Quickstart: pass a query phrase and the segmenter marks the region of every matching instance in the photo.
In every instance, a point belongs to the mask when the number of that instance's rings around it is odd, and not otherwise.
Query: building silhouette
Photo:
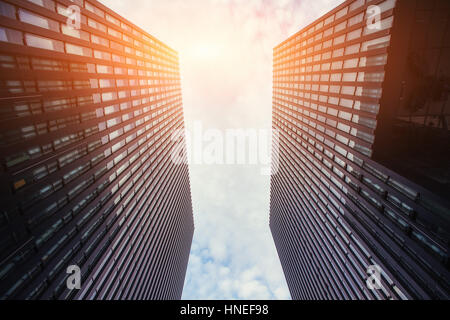
[[[450,179],[450,137],[449,133],[450,105],[448,97],[450,70],[450,30],[449,21],[450,5],[449,1],[397,0],[351,0],[345,2],[274,48],[273,128],[280,133],[279,172],[272,177],[270,226],[291,294],[294,299],[446,299],[450,298],[449,251],[450,227],[449,183]]]
[[[194,230],[188,169],[186,164],[176,165],[171,159],[172,153],[185,153],[185,143],[172,139],[172,134],[184,127],[178,56],[177,52],[94,0],[53,0],[27,1],[1,0],[0,5],[0,145],[1,150],[0,185],[0,299],[180,299]],[[69,290],[66,284],[69,265],[81,268],[81,290]]]

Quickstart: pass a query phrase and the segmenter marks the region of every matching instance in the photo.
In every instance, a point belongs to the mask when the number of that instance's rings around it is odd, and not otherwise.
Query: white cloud
[[[178,51],[180,55],[184,108],[187,128],[191,127],[194,121],[201,120],[207,128],[271,128],[272,73],[272,48],[341,2],[342,0],[166,0],[126,0],[102,0],[103,3]],[[196,227],[183,298],[188,299],[286,299],[290,297],[269,228],[269,178],[260,175],[260,169],[255,167],[203,166],[191,166],[191,184]]]

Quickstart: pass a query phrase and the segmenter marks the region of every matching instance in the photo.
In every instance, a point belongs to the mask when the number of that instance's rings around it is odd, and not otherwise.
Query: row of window
[[[174,93],[166,96],[159,103],[148,105],[152,102],[150,98],[139,99],[114,105],[108,105],[101,109],[98,108],[92,111],[87,111],[78,115],[58,119],[14,129],[1,133],[2,143],[15,143],[23,142],[23,139],[34,138],[40,135],[44,135],[54,131],[85,122],[96,118],[99,122],[94,127],[75,132],[66,136],[55,139],[52,143],[30,148],[27,152],[22,152],[15,155],[6,155],[6,166],[10,168],[31,159],[35,159],[42,156],[82,140],[96,133],[112,127],[123,122],[127,122],[136,117],[142,118],[143,123],[148,121],[180,103],[180,96],[178,91]],[[120,117],[111,118],[112,110],[120,110],[122,112]],[[104,121],[100,118],[107,116],[110,120]],[[141,120],[136,120],[136,126],[140,126]]]
[[[89,299],[94,299],[103,293],[102,300],[108,289],[103,290],[101,288],[115,286],[115,290],[109,292],[110,295],[119,294],[118,285],[114,282],[114,278],[121,277],[125,280],[122,285],[127,282],[126,278],[130,277],[131,273],[127,272],[131,262],[127,257],[131,251],[144,250],[143,246],[138,246],[143,241],[133,241],[130,239],[137,238],[140,232],[140,237],[147,237],[151,235],[148,233],[149,227],[155,223],[154,215],[157,214],[160,219],[165,220],[166,225],[171,225],[166,219],[174,219],[176,210],[172,208],[181,204],[177,202],[168,201],[168,196],[177,194],[185,199],[185,195],[177,190],[169,190],[175,183],[180,190],[182,186],[186,187],[186,172],[181,173],[179,170],[172,170],[166,153],[166,157],[160,161],[165,164],[158,172],[157,177],[152,177],[148,174],[142,177],[141,182],[136,185],[134,192],[125,198],[124,202],[128,203],[132,202],[126,210],[119,210],[119,212],[124,211],[123,216],[118,225],[115,232],[116,238],[112,243],[110,247],[110,254],[106,254],[98,266],[96,271],[92,275],[80,296],[82,299],[91,291]],[[151,241],[152,245],[145,246],[147,248],[155,248],[156,245],[166,233],[160,232],[158,238]],[[107,271],[109,265],[115,266],[118,273],[111,274]],[[150,195],[148,199],[138,206],[138,201],[142,200],[147,192],[139,190],[146,190]],[[161,214],[168,211],[171,206],[173,214],[172,215]],[[149,211],[153,214],[145,214],[147,208],[146,204],[150,206]],[[98,281],[96,287],[93,286],[101,274],[103,279]],[[103,281],[109,276],[113,277],[112,281]],[[130,211],[139,212],[139,215],[131,215]],[[139,199],[133,200],[134,195],[138,195]],[[170,178],[163,178],[165,174],[169,174]],[[141,259],[145,255],[135,255]],[[152,264],[150,267],[155,268],[157,264]],[[134,277],[139,277],[138,273],[134,273]],[[154,232],[151,236],[156,237]],[[111,253],[115,252],[114,257]],[[158,189],[158,193],[154,192]]]
[[[376,123],[372,114],[376,114],[378,110],[378,106],[370,103],[363,103],[349,99],[334,97],[327,99],[323,99],[321,100],[317,99],[313,96],[308,100],[299,100],[287,98],[284,96],[276,96],[274,99],[274,103],[276,103],[287,108],[294,110],[300,113],[304,113],[314,118],[321,118],[321,115],[317,115],[314,111],[310,111],[307,109],[317,110],[325,108],[323,104],[329,103],[328,107],[330,112],[329,115],[333,116],[337,116],[335,110],[340,112],[340,117],[349,121],[352,119],[357,119],[354,123],[358,123],[358,119],[364,119],[365,126],[370,128],[375,129]]]
[[[137,60],[119,55],[97,50],[82,46],[45,37],[2,27],[0,27],[0,41],[32,47],[52,51],[105,60],[108,62],[128,64],[140,68],[135,68],[115,67],[111,65],[105,65],[104,68],[110,68],[115,70],[117,74],[143,75],[154,76],[159,72],[163,72],[167,76],[171,78],[176,78],[178,70],[176,67],[166,67],[163,62],[152,63],[151,61]],[[99,72],[92,68],[88,68],[86,72]],[[53,68],[49,67],[52,70],[57,70],[58,66],[53,66]],[[106,73],[113,73],[111,71]],[[89,63],[87,66],[91,66]]]
[[[164,171],[168,163],[167,158],[170,154],[166,152],[165,159],[153,159],[154,166],[150,168],[152,162],[148,161],[150,154],[146,152],[146,147],[143,153],[141,151],[142,159],[136,166],[134,179],[121,179],[122,192],[118,193],[116,198],[112,207],[105,208],[103,217],[96,222],[92,220],[102,207],[102,204],[107,202],[120,188],[115,187],[103,197],[99,203],[91,209],[85,212],[85,216],[79,217],[79,210],[84,208],[106,189],[114,180],[107,179],[104,184],[100,184],[94,192],[90,194],[65,217],[56,221],[51,227],[36,240],[36,248],[40,248],[59,232],[63,227],[68,225],[74,219],[78,217],[76,225],[73,231],[69,232],[54,246],[43,256],[41,264],[31,270],[27,275],[26,279],[23,278],[7,292],[6,296],[13,296],[15,292],[25,285],[26,281],[31,281],[33,276],[37,274],[34,270],[38,270],[47,265],[55,258],[59,248],[63,247],[72,238],[78,233],[77,230],[83,230],[83,236],[81,242],[70,250],[64,256],[49,273],[46,281],[30,293],[29,297],[37,297],[57,276],[61,274],[58,270],[64,263],[68,263],[70,258],[84,245],[87,249],[83,255],[83,261],[79,261],[78,265],[83,266],[88,257],[94,253],[93,251],[97,248],[99,237],[94,238],[95,233],[101,224],[105,224],[104,231],[108,230],[115,224],[118,226],[110,234],[110,239],[114,239],[124,227],[127,219],[135,219],[137,215],[122,214],[128,207],[143,213],[140,215],[150,217],[150,215],[144,215],[145,209],[143,206],[156,197],[156,192],[150,192],[150,185],[156,186],[158,181],[164,176]],[[0,272],[4,278],[19,260],[16,259],[4,267]],[[141,200],[146,194],[143,190],[149,190],[149,197],[142,203],[140,208],[134,208],[134,204]],[[113,212],[117,213],[109,216],[109,221],[104,221],[108,215],[105,214]],[[157,165],[166,164],[161,169],[155,169]],[[139,198],[132,202],[130,201],[139,193]],[[54,293],[64,290],[58,286]],[[22,263],[27,255],[22,255],[20,260]],[[159,190],[167,195],[167,188],[164,190]],[[123,185],[125,181],[129,182],[128,187]],[[122,216],[121,223],[117,224]],[[105,236],[105,231],[100,235]],[[99,251],[104,253],[104,249]],[[85,277],[89,274],[86,272]]]
[[[318,143],[311,139],[305,134],[296,138],[289,137],[282,131],[285,139],[293,144],[303,146],[299,150],[303,155],[302,159],[310,171],[314,172],[316,168],[320,170],[324,176],[331,180],[343,193],[349,195],[348,189],[330,175],[329,171],[336,175],[352,189],[359,193],[361,197],[366,199],[376,210],[382,212],[402,230],[408,235],[414,233],[419,233],[424,240],[419,242],[432,253],[444,261],[448,258],[445,251],[433,244],[422,232],[415,229],[406,219],[413,222],[415,218],[415,212],[410,206],[400,200],[394,195],[390,194],[381,186],[367,175],[362,174],[363,170],[356,170],[357,167],[362,167],[373,174],[381,180],[406,195],[413,200],[417,198],[417,193],[390,177],[383,175],[377,170],[359,159],[355,163],[356,167],[353,166],[349,164],[348,160],[353,161],[358,159],[355,156],[349,157],[346,152],[343,154],[337,149],[334,150],[338,153],[331,153]],[[281,116],[277,116],[277,127],[285,129],[287,133],[296,131],[289,123],[289,118]],[[345,206],[346,200],[335,191],[333,193]],[[318,138],[304,125],[302,132],[309,133],[312,137]],[[367,186],[374,193],[379,196],[376,197],[364,190],[363,185]],[[338,165],[333,165],[320,154],[324,153],[328,157]],[[319,175],[320,182],[330,187],[323,178]],[[354,176],[353,178],[345,174],[342,169]],[[338,154],[341,154],[346,160],[339,159]],[[326,199],[331,200],[328,193],[325,192]],[[325,142],[328,148],[333,148]],[[302,129],[300,125],[295,127]],[[387,202],[379,199],[387,199]],[[368,209],[370,213],[374,209]],[[295,166],[290,169],[295,170]],[[336,208],[341,208],[337,204]],[[355,201],[360,202],[357,198]]]
[[[362,102],[357,100],[353,105],[353,99],[361,97],[377,99],[381,98],[382,88],[375,88],[357,87],[349,85],[330,85],[326,84],[320,85],[312,84],[306,84],[302,83],[296,87],[299,89],[304,89],[306,92],[298,90],[287,90],[278,88],[274,88],[273,93],[273,97],[282,100],[301,105],[307,107],[315,101],[343,106],[351,109],[354,104],[358,110],[361,105],[368,102]],[[331,95],[324,95],[328,93]]]
[[[81,30],[73,30],[63,23],[68,13],[65,5],[53,0],[27,0],[50,11],[46,14],[41,10],[0,1],[0,16],[20,21],[14,26],[20,26],[24,23],[66,35],[65,41],[59,36],[52,39],[49,32],[39,35],[41,29],[32,32],[0,26],[0,41],[53,51],[55,60],[48,51],[43,57],[5,54],[0,54],[0,67],[11,72],[12,78],[1,83],[11,91],[10,103],[0,110],[2,119],[21,122],[14,128],[7,126],[0,134],[1,143],[16,143],[14,154],[4,154],[5,169],[15,178],[11,183],[11,204],[0,215],[0,222],[2,229],[20,213],[27,218],[23,233],[8,234],[0,244],[1,254],[9,255],[11,249],[22,245],[32,233],[34,237],[31,244],[7,260],[0,267],[0,279],[10,288],[4,297],[14,297],[41,275],[45,278],[28,296],[35,298],[56,284],[54,296],[59,296],[65,288],[62,282],[57,284],[65,274],[63,267],[77,257],[85,281],[96,266],[100,272],[109,259],[103,256],[113,241],[126,242],[120,235],[131,230],[146,236],[164,236],[152,229],[140,229],[157,214],[158,220],[172,218],[179,203],[173,200],[184,196],[187,205],[180,214],[189,215],[187,167],[176,167],[170,160],[171,152],[184,146],[171,141],[171,132],[183,126],[181,107],[181,92],[177,54],[171,49],[100,9],[95,1],[76,0],[72,2],[82,8]],[[39,258],[39,262],[30,270],[25,270],[30,258]],[[11,275],[16,268],[24,271],[22,275]],[[120,267],[124,273],[128,267],[125,261]],[[76,236],[82,240],[73,245]],[[130,226],[142,218],[141,224]],[[63,54],[79,55],[65,58]],[[175,186],[186,194],[181,196]],[[46,78],[34,77],[45,73]],[[98,285],[105,284],[103,276]],[[78,80],[77,73],[85,73]],[[19,77],[30,74],[30,79]],[[18,153],[18,145],[24,149]]]
[[[150,124],[154,124],[154,118],[157,117],[167,110],[179,105],[180,100],[179,96],[173,96],[164,108],[156,110],[156,106],[147,106],[139,104],[133,106],[136,111],[124,114],[118,119],[117,117],[109,120],[106,122],[101,122],[93,127],[72,133],[66,136],[60,137],[56,139],[51,143],[33,147],[28,150],[28,152],[23,152],[6,157],[6,166],[10,168],[29,160],[30,159],[35,159],[59,150],[62,148],[83,140],[108,128],[108,129],[122,122],[130,123],[121,128],[111,132],[110,137],[111,139],[121,136],[124,132],[128,132],[134,125],[138,127],[146,122],[150,122]],[[29,131],[32,133],[39,129],[43,131],[45,130],[36,125],[32,127],[25,127],[27,128],[34,129]],[[98,116],[102,116],[103,109],[99,109],[96,113],[96,118],[100,120]],[[140,119],[135,121],[135,123],[129,121],[135,117]],[[122,107],[125,107],[130,104],[122,104]],[[107,110],[111,107],[106,107]],[[163,118],[167,117],[166,114]]]
[[[411,226],[402,216],[387,206],[385,207],[369,193],[363,189],[361,184],[352,185],[350,181],[354,180],[344,176],[342,172],[331,166],[327,169],[328,165],[324,166],[317,162],[308,152],[313,153],[315,150],[307,146],[305,138],[294,140],[283,133],[285,141],[290,141],[294,145],[302,144],[303,148],[297,149],[305,156],[300,158],[306,166],[305,168],[301,163],[297,163],[290,167],[291,172],[298,173],[303,176],[305,172],[315,183],[318,188],[325,194],[324,198],[317,195],[325,204],[329,201],[333,202],[336,208],[340,208],[339,204],[333,201],[331,196],[320,186],[325,185],[330,189],[330,186],[323,177],[315,170],[319,168],[326,177],[336,184],[336,180],[330,179],[330,175],[326,170],[330,170],[342,180],[345,178],[345,182],[371,204],[376,210],[381,211],[402,230],[407,234],[413,232],[421,234],[424,239],[428,239],[420,231],[412,231]],[[384,190],[370,179],[363,176],[359,175],[358,180],[362,180],[364,184],[378,194],[385,194]],[[432,243],[428,240],[428,250],[445,260],[445,252],[435,246],[429,245]],[[413,210],[405,204],[402,204],[403,217],[407,216],[406,211],[411,220]],[[336,186],[352,199],[353,199],[347,191],[348,189],[342,187],[341,182]],[[385,231],[389,233],[393,238],[399,238],[399,234],[391,234],[391,228],[386,226]],[[345,199],[334,191],[333,193],[345,206],[346,202]],[[382,221],[375,215],[375,221],[378,221],[378,224],[384,227]],[[427,263],[422,259],[417,258],[422,265],[426,267]],[[353,167],[347,166],[348,171],[354,174]],[[359,205],[362,203],[355,197],[355,203]],[[371,215],[374,209],[368,209],[364,207]],[[308,173],[313,171],[318,179]],[[280,121],[277,125],[280,128],[284,128]],[[312,186],[312,182],[306,182],[306,186]],[[404,241],[400,238],[399,243],[403,246]],[[332,211],[329,206],[324,212]],[[287,157],[289,152],[284,151]],[[332,154],[330,154],[331,158],[336,157]],[[346,167],[346,162],[341,163]],[[408,248],[413,252],[413,248]],[[419,255],[414,254],[415,258]]]
[[[383,297],[377,292],[369,292],[364,285],[359,287],[359,283],[363,283],[367,277],[365,272],[368,266],[376,263],[373,258],[352,232],[346,222],[333,208],[329,201],[334,201],[323,185],[323,179],[319,181],[303,164],[299,162],[289,149],[284,149],[286,165],[282,175],[273,187],[279,183],[280,192],[272,197],[281,197],[281,193],[293,196],[285,202],[280,202],[279,206],[284,207],[286,202],[302,209],[298,211],[303,216],[298,220],[294,215],[290,215],[290,223],[295,222],[295,230],[301,230],[296,237],[300,236],[302,247],[309,246],[314,246],[311,250],[316,260],[321,260],[313,271],[317,272],[317,266],[328,268],[322,274],[332,274],[334,279],[325,280],[326,286],[338,297],[346,296],[346,298],[362,298],[361,294],[370,299],[374,297],[379,299],[389,297],[390,293],[383,291]],[[334,202],[335,207],[343,214],[343,210],[339,204]],[[331,288],[327,286],[333,283],[335,279],[340,279]],[[390,282],[383,277],[382,282]],[[291,233],[288,231],[280,231],[285,234]],[[283,209],[292,212],[291,208]],[[287,245],[291,250],[292,244]],[[333,189],[331,185],[326,186]],[[308,265],[312,262],[308,261]]]
[[[161,71],[157,64],[146,63],[147,69],[146,71],[144,67],[135,68],[115,67],[110,65],[90,63],[79,63],[71,61],[66,61],[54,59],[23,56],[0,55],[0,68],[25,70],[44,71],[73,72],[95,74],[106,74],[129,75],[129,76],[136,75],[144,77],[149,77],[149,83],[153,84],[166,83],[179,83],[179,76],[178,72],[174,73],[164,72]],[[126,79],[122,79],[121,81],[126,81]]]
[[[381,54],[383,55],[368,56],[364,56],[356,58],[351,58],[344,60],[335,60],[320,64],[313,64],[307,65],[309,62],[302,63],[300,68],[300,60],[295,60],[295,68],[290,65],[289,68],[284,70],[274,69],[274,80],[278,82],[283,82],[288,80],[304,78],[311,77],[317,75],[316,73],[320,72],[320,75],[324,74],[325,75],[331,70],[335,70],[350,69],[372,67],[385,65],[387,61],[387,54]],[[385,42],[386,47],[389,42]],[[316,61],[320,61],[320,57],[319,59]]]
[[[134,28],[110,15],[90,2],[82,0],[71,0],[74,4],[91,12],[98,16],[101,21],[106,21],[116,26],[117,28],[122,30],[122,32],[108,26],[96,20],[81,14],[81,23],[118,38],[131,44],[137,47],[146,49],[146,51],[154,51],[153,46],[165,56],[176,61],[176,53],[172,50],[160,42],[155,40],[147,35],[142,33]],[[48,10],[66,16],[70,15],[66,6],[54,0],[27,0]],[[3,16],[7,12],[9,18],[16,18],[11,14],[12,10],[6,6],[3,6]],[[127,36],[126,33],[130,33],[134,36],[132,37]]]
[[[293,107],[285,107],[277,106],[282,112],[283,117],[287,117],[286,115],[293,119],[293,123],[301,128],[302,126],[302,122],[340,142],[345,145],[354,148],[356,144],[358,139],[370,144],[374,143],[374,138],[373,134],[376,124],[376,120],[367,118],[349,113],[344,111],[339,111],[330,107],[319,106],[316,112]],[[354,139],[350,139],[355,137],[357,138],[356,143]],[[354,124],[359,125],[357,128]]]
[[[35,215],[29,220],[30,226],[35,226],[41,223],[43,219],[48,219],[57,209],[61,209],[65,205],[81,192],[86,189],[101,177],[105,176],[109,176],[109,183],[111,183],[131,166],[140,157],[149,151],[153,156],[149,157],[145,156],[146,161],[150,160],[151,165],[157,164],[154,159],[161,153],[160,149],[165,147],[159,141],[160,137],[165,137],[171,126],[167,126],[157,135],[152,135],[152,131],[148,132],[144,130],[138,135],[136,134],[131,136],[132,139],[126,144],[118,142],[121,152],[114,157],[110,157],[119,150],[113,146],[106,149],[100,154],[87,161],[87,165],[82,165],[67,173],[63,178],[41,188],[39,193],[33,198],[27,199],[28,202],[23,204],[27,208],[36,201],[42,200],[69,184],[72,185],[67,194],[60,200],[47,206],[40,214]],[[104,166],[100,167],[92,177],[92,181],[89,179],[84,179],[74,186],[70,183],[77,177],[89,170],[97,167],[98,162],[110,158],[110,161]],[[175,121],[177,117],[179,118],[179,112],[169,119]],[[121,179],[121,183],[114,188],[120,188],[126,179]],[[86,152],[77,158],[87,156]],[[122,147],[127,146],[127,148]]]
[[[274,49],[274,57],[276,61],[282,61],[287,58],[282,56],[288,55],[294,52],[299,52],[299,49],[305,48],[312,45],[313,43],[331,36],[364,21],[368,21],[363,31],[358,31],[354,34],[350,35],[350,38],[357,37],[356,33],[361,33],[365,35],[389,28],[392,22],[390,17],[381,21],[380,27],[370,27],[369,18],[373,16],[367,12],[363,12],[353,15],[352,11],[363,6],[367,0],[356,0],[351,4],[342,9],[338,12],[329,16],[326,16],[324,20],[320,20],[308,29],[309,30],[302,31],[298,34],[291,37],[282,44]],[[387,0],[376,5],[381,10],[377,13],[381,14],[395,7],[396,0]],[[321,29],[326,27],[336,20],[341,19],[347,15],[348,19],[337,23],[322,32]],[[358,5],[352,8],[352,4],[356,4]],[[343,40],[339,39],[336,41],[339,42]]]
[[[309,57],[301,59],[295,59],[287,63],[274,66],[274,76],[279,77],[285,75],[299,75],[314,72],[334,70],[344,68],[344,66],[356,68],[363,68],[384,65],[387,60],[387,55],[374,55],[369,51],[377,49],[384,48],[389,46],[390,36],[384,36],[386,37],[377,38],[360,44],[356,44],[343,48]],[[337,59],[345,55],[353,55],[360,52],[365,52],[366,54],[357,58],[350,58],[345,60]],[[358,50],[362,44],[362,51]],[[318,63],[323,61],[324,63]]]

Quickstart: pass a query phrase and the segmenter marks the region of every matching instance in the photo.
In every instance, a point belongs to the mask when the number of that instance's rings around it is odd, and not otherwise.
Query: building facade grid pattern
[[[431,203],[432,195],[371,159],[388,57],[397,0],[373,1],[358,0],[345,2],[274,49],[273,128],[280,132],[279,173],[272,177],[270,226],[293,299],[380,299],[449,298],[448,245],[448,230],[432,218],[447,210]],[[369,290],[366,284],[368,266],[381,266],[381,290]],[[371,28],[368,7],[376,4],[381,10],[381,28]]]
[[[193,222],[188,167],[171,162],[172,153],[185,153],[184,141],[173,141],[172,134],[177,130],[184,130],[178,53],[96,1],[0,0],[0,57],[1,123],[0,142],[2,167],[0,172],[2,210],[0,214],[1,241],[0,246],[0,299],[180,299],[182,291],[194,227]],[[78,265],[82,272],[82,291],[69,291],[66,287],[66,267],[73,264]],[[67,22],[70,5],[78,5],[81,13],[80,29],[72,29]]]

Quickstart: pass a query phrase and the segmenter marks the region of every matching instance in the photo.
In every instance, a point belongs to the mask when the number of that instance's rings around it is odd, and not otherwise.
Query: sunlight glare
[[[218,44],[210,43],[205,43],[203,44],[198,44],[192,47],[191,51],[191,55],[193,58],[202,59],[216,59],[223,54],[223,47]]]

